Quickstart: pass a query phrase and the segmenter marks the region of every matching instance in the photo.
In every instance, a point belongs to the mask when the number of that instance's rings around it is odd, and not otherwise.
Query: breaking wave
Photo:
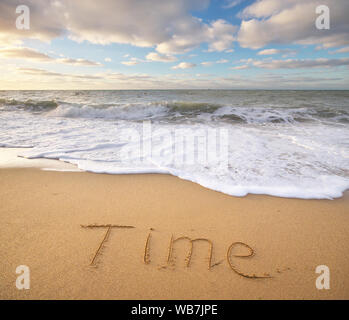
[[[273,107],[263,106],[257,107],[224,105],[200,102],[173,101],[171,102],[165,101],[141,103],[97,104],[88,105],[84,104],[62,102],[58,102],[54,100],[44,100],[40,101],[29,100],[23,101],[0,99],[0,107],[2,111],[24,110],[37,113],[42,113],[48,116],[74,118],[94,118],[128,120],[151,120],[182,121],[193,119],[211,121],[217,121],[221,120],[229,123],[246,123],[250,124],[273,123],[295,123],[327,121],[342,123],[349,123],[349,111],[335,108],[314,106],[305,106],[285,108],[286,107]]]
[[[349,92],[329,92],[224,91],[32,91],[20,92],[0,91],[0,147],[28,147],[21,155],[30,158],[41,158],[58,159],[72,163],[84,170],[100,173],[119,174],[142,173],[168,173],[230,195],[243,196],[249,193],[260,193],[278,196],[304,198],[329,198],[340,197],[349,186]],[[176,140],[185,141],[179,155],[184,158],[200,158],[197,150],[203,150],[207,152],[201,160],[207,158],[216,148],[208,146],[207,142],[215,131],[225,130],[224,139],[218,142],[226,148],[226,164],[224,168],[213,162],[195,161],[190,163],[171,161],[171,152],[177,149]],[[143,137],[142,159],[137,158],[140,139],[145,133],[150,136]],[[151,125],[151,129],[144,130],[144,120]]]

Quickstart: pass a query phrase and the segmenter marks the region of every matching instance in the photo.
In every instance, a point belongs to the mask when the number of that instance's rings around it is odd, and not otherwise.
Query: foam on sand
[[[78,95],[68,92],[37,93],[36,97],[42,95],[41,100],[25,100],[22,93],[5,93],[16,97],[0,100],[0,119],[1,123],[0,146],[9,147],[32,147],[21,150],[17,155],[31,159],[56,159],[76,165],[79,169],[98,173],[119,174],[154,173],[167,173],[194,182],[211,189],[235,196],[243,196],[249,193],[275,195],[273,196],[320,199],[340,197],[349,186],[349,131],[348,92],[342,92],[223,92],[219,91],[103,92],[88,91]],[[218,150],[223,157],[215,159]]]

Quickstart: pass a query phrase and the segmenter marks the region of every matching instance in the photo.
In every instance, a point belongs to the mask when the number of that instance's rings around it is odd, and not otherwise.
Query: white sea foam
[[[348,92],[332,93],[302,92],[298,93],[252,92],[165,92],[103,92],[88,92],[76,95],[72,92],[54,92],[42,93],[44,103],[37,103],[42,109],[35,108],[35,102],[26,103],[23,94],[8,92],[0,102],[0,146],[11,147],[31,147],[19,154],[28,158],[57,159],[74,164],[80,169],[93,172],[115,174],[168,173],[230,195],[243,196],[250,193],[302,198],[338,198],[349,186],[349,133]],[[226,148],[226,159],[215,158],[216,149]],[[218,132],[223,133],[212,147],[208,142]],[[184,147],[178,148],[177,141],[185,141]],[[189,159],[192,161],[178,161],[178,159]],[[189,138],[193,138],[194,144],[190,144]],[[145,126],[142,120],[147,120]]]

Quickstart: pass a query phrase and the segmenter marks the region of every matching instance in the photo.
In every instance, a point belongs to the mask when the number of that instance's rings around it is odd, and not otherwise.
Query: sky
[[[27,90],[82,89],[349,89],[349,0],[143,0],[0,0],[0,90],[19,89]],[[323,24],[324,11],[316,11],[321,4],[329,8],[329,28],[317,28],[317,19]],[[29,10],[29,23],[22,11],[15,8],[24,4]]]

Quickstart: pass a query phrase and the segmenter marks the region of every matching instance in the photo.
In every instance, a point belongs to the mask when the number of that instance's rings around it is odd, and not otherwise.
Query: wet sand
[[[349,299],[349,255],[349,194],[337,200],[311,200],[289,199],[257,195],[251,195],[241,198],[225,195],[169,175],[109,175],[80,172],[66,172],[44,171],[34,168],[2,168],[0,172],[0,299],[286,299]],[[318,275],[314,270],[319,264],[330,267],[330,290],[318,290],[314,284]],[[20,264],[30,267],[30,290],[18,290],[15,285],[17,275],[15,271]],[[201,240],[190,242],[187,238]]]

